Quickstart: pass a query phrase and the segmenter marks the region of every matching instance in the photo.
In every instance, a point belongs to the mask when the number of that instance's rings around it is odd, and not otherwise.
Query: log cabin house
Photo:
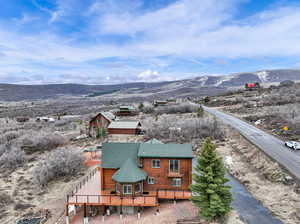
[[[91,137],[96,137],[98,132],[100,128],[107,128],[111,123],[112,122],[116,120],[117,118],[113,113],[109,112],[100,112],[89,121],[88,134]]]
[[[160,106],[164,106],[168,104],[168,101],[164,100],[156,100],[156,102],[155,100],[153,104],[155,107]]]
[[[136,107],[135,109],[133,106],[120,106],[118,111],[116,113],[117,116],[135,116],[137,113]]]
[[[190,199],[191,193],[188,186],[192,183],[192,160],[193,156],[191,144],[164,144],[156,140],[143,143],[119,143],[113,142],[103,143],[102,148],[102,163],[86,181],[78,187],[67,198],[66,212],[69,205],[83,205],[85,211],[88,207],[97,206],[104,212],[108,209],[113,210],[117,210],[120,214],[125,213],[130,214],[141,211],[143,207],[158,207],[160,200],[167,199],[179,200],[180,199]],[[68,220],[68,211],[66,214]]]
[[[122,134],[133,135],[137,135],[141,133],[141,123],[138,121],[114,121],[113,123],[112,121],[108,127],[108,134],[112,135],[113,134]]]

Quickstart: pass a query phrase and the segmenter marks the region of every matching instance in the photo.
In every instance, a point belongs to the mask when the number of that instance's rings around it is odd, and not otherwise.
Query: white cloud
[[[222,58],[218,61],[225,61],[235,58],[274,56],[285,57],[300,57],[300,51],[300,6],[281,7],[261,12],[241,20],[236,20],[234,16],[239,5],[246,0],[181,0],[167,6],[154,11],[140,11],[141,1],[108,1],[98,0],[86,11],[79,12],[82,5],[72,6],[79,1],[70,0],[66,1],[60,0],[57,3],[57,9],[53,11],[39,6],[41,10],[49,14],[49,22],[53,24],[76,14],[88,18],[89,26],[76,36],[69,35],[65,36],[54,32],[55,29],[50,29],[36,33],[21,33],[0,23],[0,74],[15,74],[22,75],[22,71],[26,71],[25,75],[36,74],[44,74],[50,77],[59,74],[65,74],[80,75],[84,74],[94,80],[112,81],[121,76],[129,76],[126,81],[143,81],[175,79],[166,68],[174,63],[171,58],[181,58],[202,66],[201,59],[210,58]],[[98,66],[87,62],[106,58],[114,58],[138,60],[142,60],[146,62],[143,68],[121,62],[111,62],[111,66]],[[115,35],[120,38],[127,37],[131,40],[121,44],[111,41],[107,43],[101,40],[103,36],[107,38]],[[24,15],[22,19],[24,23],[32,21],[30,15]],[[78,38],[87,37],[85,41],[81,42],[76,39]],[[94,41],[88,42],[89,36]]]

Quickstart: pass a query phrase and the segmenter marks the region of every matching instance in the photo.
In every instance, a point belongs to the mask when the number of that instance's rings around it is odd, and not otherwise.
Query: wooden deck
[[[80,185],[76,187],[75,191],[71,194],[67,196],[67,204],[72,205],[80,205],[87,204],[85,205],[114,206],[141,206],[145,207],[150,206],[159,206],[158,199],[189,199],[191,196],[191,192],[187,191],[177,190],[178,191],[170,190],[166,190],[152,191],[142,195],[138,196],[123,196],[112,194],[107,191],[101,191],[101,185],[100,177],[101,179],[101,174],[99,170],[95,170],[89,175],[87,177]]]

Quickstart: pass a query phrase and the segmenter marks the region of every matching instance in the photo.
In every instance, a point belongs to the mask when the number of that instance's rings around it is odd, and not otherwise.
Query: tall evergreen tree
[[[225,169],[221,158],[217,155],[216,150],[216,146],[212,143],[210,138],[207,138],[202,146],[202,150],[200,154],[197,159],[197,164],[195,168],[196,173],[192,175],[194,183],[190,187],[191,191],[193,192],[192,201],[196,206],[200,208],[200,215],[208,221],[215,220],[222,217],[228,213],[231,209],[230,205],[232,200],[231,192],[230,191],[230,187],[224,184],[229,181],[225,177]]]

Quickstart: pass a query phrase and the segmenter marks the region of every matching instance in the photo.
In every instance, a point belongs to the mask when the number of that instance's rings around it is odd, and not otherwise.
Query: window
[[[178,160],[169,160],[169,170],[170,172],[174,172],[178,173],[180,169],[180,161]]]
[[[132,185],[123,185],[123,194],[132,194]]]
[[[136,185],[135,183],[135,193],[137,193],[141,192],[142,188],[141,190],[141,183],[137,183]]]
[[[153,159],[152,162],[152,168],[160,168],[160,160],[158,159]]]
[[[116,183],[115,186],[115,190],[118,194],[119,192],[119,188],[120,184],[118,183]]]
[[[181,178],[173,178],[172,181],[172,186],[176,187],[180,187],[182,183],[182,182]]]
[[[148,177],[148,184],[155,184],[155,180],[154,177]]]

